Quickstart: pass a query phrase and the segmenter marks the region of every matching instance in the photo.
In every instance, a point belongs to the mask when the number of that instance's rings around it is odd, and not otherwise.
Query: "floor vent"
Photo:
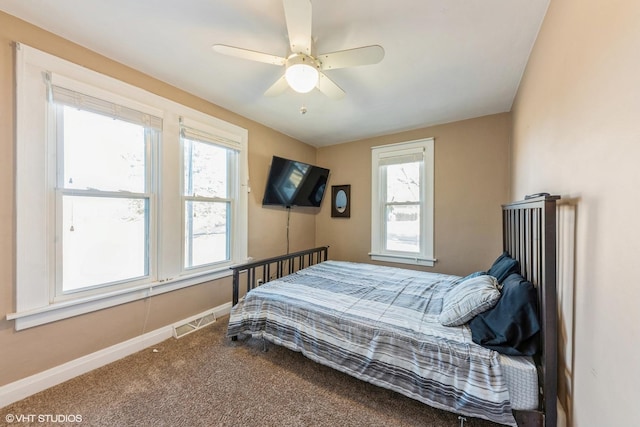
[[[173,334],[175,338],[180,338],[190,333],[212,324],[216,321],[215,313],[213,311],[209,312],[203,313],[193,318],[189,319],[184,323],[174,325],[174,332]]]

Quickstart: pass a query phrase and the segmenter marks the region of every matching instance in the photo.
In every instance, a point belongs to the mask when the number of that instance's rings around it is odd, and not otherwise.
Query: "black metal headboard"
[[[328,260],[328,246],[323,246],[279,256],[238,265],[230,268],[233,272],[233,286],[232,305],[236,305],[239,301],[240,289],[240,273],[246,273],[246,290],[247,292],[262,283],[288,275],[306,267]]]
[[[503,206],[503,248],[515,259],[519,261],[522,275],[536,286],[538,294],[538,305],[541,324],[541,351],[536,361],[538,365],[541,395],[538,419],[542,417],[542,425],[549,427],[556,427],[557,412],[557,322],[556,263],[556,202],[560,196],[543,195]],[[534,421],[531,414],[515,414],[519,425],[540,425],[541,421]],[[524,418],[519,420],[519,415]]]

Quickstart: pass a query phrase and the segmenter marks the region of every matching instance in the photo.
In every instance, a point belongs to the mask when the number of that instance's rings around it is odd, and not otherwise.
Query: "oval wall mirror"
[[[335,203],[336,209],[339,213],[344,213],[346,209],[348,201],[347,200],[347,196],[345,191],[343,190],[339,190],[336,195],[335,199]]]
[[[332,186],[331,216],[334,217],[350,218],[350,185],[339,185],[337,186]]]

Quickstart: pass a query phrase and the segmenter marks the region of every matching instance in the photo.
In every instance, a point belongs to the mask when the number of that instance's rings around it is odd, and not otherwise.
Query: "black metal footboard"
[[[234,307],[239,302],[240,283],[242,273],[247,292],[263,283],[294,273],[299,270],[307,267],[327,260],[328,256],[328,246],[323,246],[266,259],[251,262],[231,267],[233,271],[233,290],[232,303]]]

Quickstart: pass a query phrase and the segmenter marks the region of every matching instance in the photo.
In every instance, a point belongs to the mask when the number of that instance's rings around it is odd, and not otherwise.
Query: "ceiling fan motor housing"
[[[306,93],[311,91],[317,85],[319,74],[320,64],[312,57],[302,53],[294,53],[287,57],[285,77],[291,88],[300,93]]]

